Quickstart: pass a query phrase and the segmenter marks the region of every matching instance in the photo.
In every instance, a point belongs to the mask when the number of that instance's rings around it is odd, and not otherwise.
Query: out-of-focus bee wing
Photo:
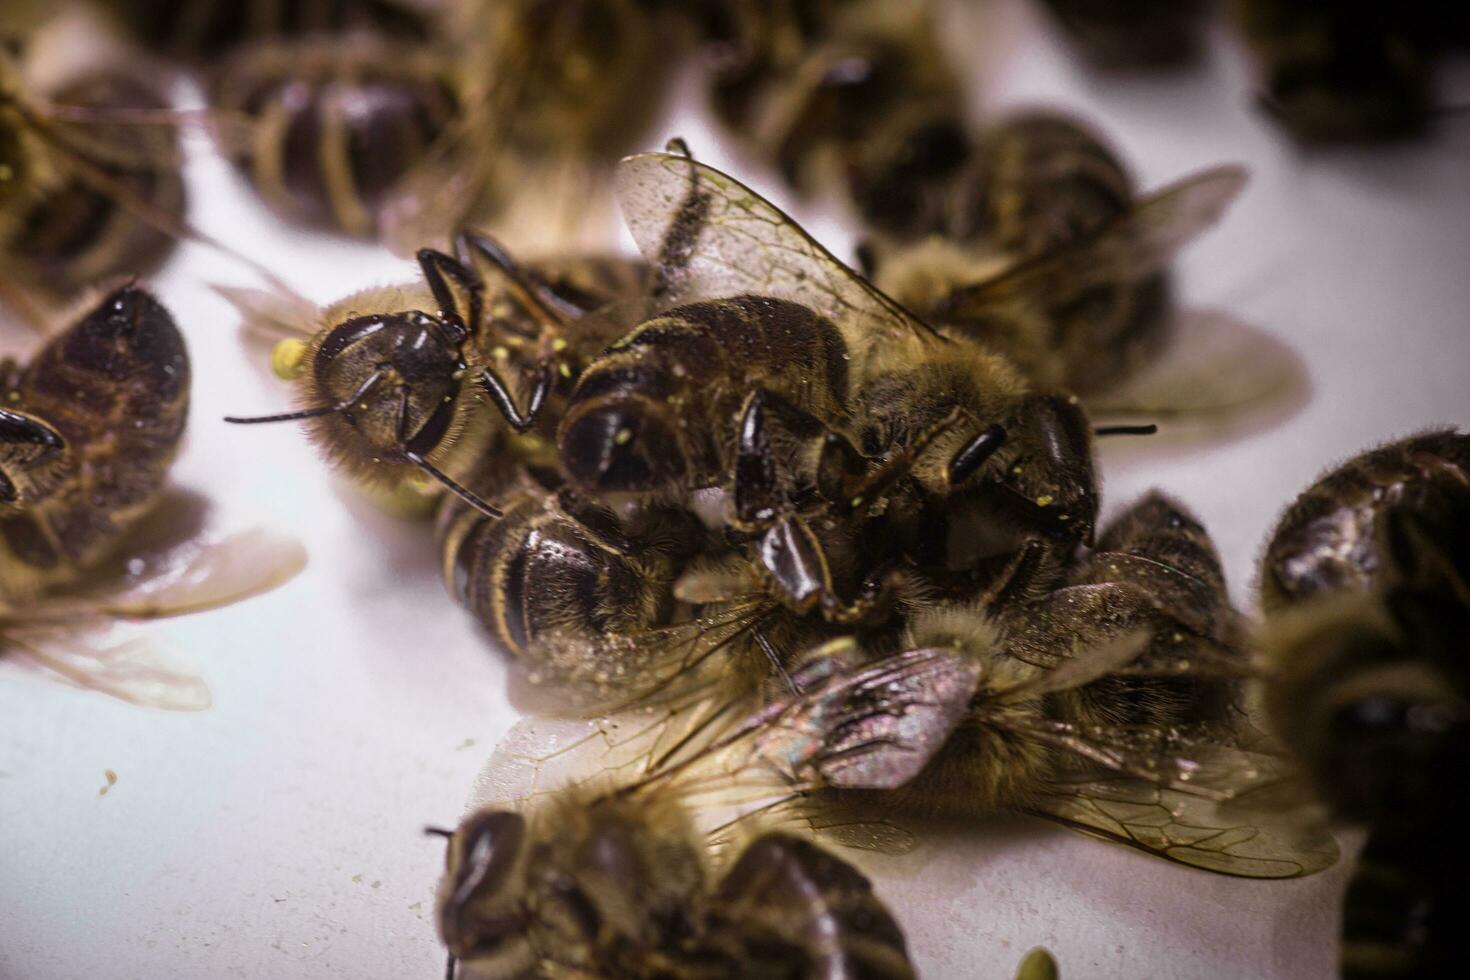
[[[502,181],[503,155],[488,151],[482,154],[467,152],[466,122],[459,122],[438,138],[425,155],[393,189],[380,211],[378,236],[396,255],[411,256],[420,248],[439,245],[465,224],[482,222],[499,203],[496,194]]]
[[[217,541],[200,542],[160,555],[131,559],[127,575],[115,583],[103,584],[84,594],[42,601],[27,612],[27,621],[39,624],[63,624],[100,618],[153,619],[183,615],[228,605],[274,589],[294,577],[306,564],[306,553],[297,541],[255,528]]]
[[[1304,404],[1311,387],[1306,367],[1297,353],[1271,334],[1217,310],[1185,310],[1176,315],[1168,344],[1158,356],[1108,390],[1084,401],[1091,417],[1099,422],[1146,419],[1160,423],[1160,434],[1145,440],[1109,440],[1109,451],[1116,448],[1149,450],[1176,437],[1224,436],[1247,432],[1286,418]]]
[[[138,706],[175,711],[196,711],[208,708],[212,702],[211,694],[203,679],[168,661],[147,640],[140,638],[123,642],[108,642],[106,627],[99,625],[82,629],[24,629],[5,633],[6,650],[43,667],[76,687],[101,693]]]
[[[272,345],[286,339],[309,341],[317,324],[318,307],[296,293],[213,284],[212,289],[233,306],[241,315],[241,331],[249,340],[265,345]]]
[[[725,297],[746,293],[789,299],[818,311],[854,335],[879,340],[937,336],[932,329],[839,260],[783,212],[753,190],[728,175],[679,153],[653,152],[626,157],[617,167],[617,193],[626,221],[640,249],[656,271],[655,295],[670,305],[695,299]]]
[[[1048,304],[1058,305],[1097,286],[1124,280],[1140,280],[1163,271],[1185,244],[1216,223],[1244,186],[1248,176],[1245,167],[1232,165],[1213,168],[1181,180],[1140,199],[1130,211],[1108,223],[1095,234],[1072,245],[1024,261],[990,279],[957,290],[948,302],[955,307],[981,308],[1014,296],[1045,297]]]
[[[1126,844],[1175,862],[1219,873],[1252,878],[1290,878],[1312,874],[1332,866],[1339,858],[1338,846],[1322,822],[1264,809],[1254,815],[1236,806],[1227,811],[1216,801],[1137,778],[1120,777],[1053,785],[1034,807],[1034,812],[1089,835]]]

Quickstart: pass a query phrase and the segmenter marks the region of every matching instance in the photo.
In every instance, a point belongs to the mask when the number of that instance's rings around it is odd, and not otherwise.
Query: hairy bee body
[[[0,521],[0,545],[6,594],[22,593],[72,579],[103,558],[120,537],[149,510],[161,489],[185,428],[191,371],[183,340],[167,311],[144,291],[129,286],[110,295],[77,323],[48,342],[20,372],[7,396],[10,408],[50,431],[46,438],[17,441],[16,419],[9,419],[0,440],[0,490],[11,500]]]
[[[437,909],[441,934],[464,976],[484,980],[575,971],[620,980],[654,976],[709,980],[743,980],[775,976],[802,978],[861,976],[884,980],[913,977],[902,932],[863,874],[810,842],[780,832],[757,835],[723,869],[712,865],[687,810],[665,794],[611,792],[596,795],[566,790],[526,814],[485,809],[469,815],[451,838]]]
[[[454,123],[463,108],[456,70],[442,52],[421,43],[416,45],[355,32],[344,36],[265,41],[236,50],[212,75],[210,98],[217,108],[240,112],[253,123],[250,142],[234,158],[272,209],[286,218],[362,236],[377,235],[379,212],[402,179],[420,163]]]
[[[839,426],[847,415],[849,358],[842,335],[834,323],[803,305],[769,297],[746,295],[679,306],[637,327],[587,368],[572,395],[557,437],[562,464],[579,484],[597,490],[672,493],[722,484],[732,471],[740,408],[753,388],[773,390],[810,415]]]
[[[158,225],[181,220],[186,204],[175,135],[164,128],[101,122],[87,125],[58,123],[45,118],[30,101],[37,95],[51,104],[99,111],[163,109],[168,102],[146,77],[124,64],[86,66],[42,92],[31,92],[22,73],[23,65],[0,53],[0,237],[0,252],[7,265],[6,275],[29,290],[58,299],[110,275],[146,272],[172,249],[175,239]],[[140,206],[156,213],[161,219],[138,213]]]
[[[245,42],[268,37],[293,37],[321,33],[336,33],[355,28],[371,28],[397,38],[425,38],[434,29],[426,5],[408,0],[104,0],[104,5],[148,47],[185,58],[209,58]]]

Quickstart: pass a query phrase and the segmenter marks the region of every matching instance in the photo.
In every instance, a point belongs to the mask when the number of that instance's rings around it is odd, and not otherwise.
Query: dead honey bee
[[[301,0],[290,4],[267,0],[102,0],[100,5],[149,49],[191,60],[217,57],[245,42],[274,37],[289,38],[312,34],[339,33],[354,29],[372,29],[396,38],[425,38],[433,32],[432,17],[436,0]]]
[[[1183,65],[1193,60],[1198,53],[1206,14],[1205,4],[1199,0],[1042,0],[1090,64],[1105,70],[1170,68]]]
[[[360,32],[289,40],[271,39],[237,48],[208,76],[211,106],[245,122],[244,135],[226,148],[272,210],[291,221],[330,228],[360,237],[378,237],[383,211],[395,202],[402,182],[432,155],[438,141],[449,139],[467,108],[457,63],[437,46]]]
[[[557,436],[562,466],[582,486],[601,493],[633,492],[656,498],[729,483],[741,464],[738,434],[753,399],[795,439],[771,440],[780,454],[774,468],[816,488],[849,512],[865,512],[884,501],[873,489],[892,487],[895,468],[935,497],[994,496],[1012,506],[1018,519],[1070,536],[1089,537],[1096,511],[1088,424],[1074,400],[1027,391],[1026,382],[1008,361],[968,338],[937,333],[833,257],[781,211],[733,178],[678,153],[650,153],[628,158],[619,168],[620,195],[635,239],[656,267],[655,296],[672,307],[632,331],[586,369],[571,396]]]
[[[1450,911],[1464,866],[1433,844],[1463,792],[1461,774],[1470,752],[1470,687],[1460,654],[1470,612],[1470,439],[1453,430],[1429,432],[1365,452],[1322,477],[1286,511],[1263,558],[1260,589],[1268,613],[1264,643],[1275,673],[1267,679],[1266,702],[1276,729],[1313,779],[1318,795],[1335,814],[1368,826],[1370,834],[1345,897],[1340,966],[1345,977],[1447,976],[1464,963]]]
[[[498,516],[497,510],[457,480],[484,448],[492,418],[481,407],[487,398],[498,417],[516,433],[529,434],[539,425],[552,432],[547,402],[561,397],[587,358],[622,327],[615,319],[604,320],[588,315],[620,299],[636,298],[644,286],[639,264],[604,256],[552,261],[522,268],[490,237],[467,232],[456,239],[457,259],[431,248],[418,252],[424,283],[364,291],[319,310],[268,294],[231,292],[255,332],[284,337],[272,358],[279,374],[296,382],[303,409],[282,414],[226,421],[253,423],[307,420],[330,462],[367,485],[391,489],[421,472],[485,513]]]
[[[1285,3],[1272,0],[1238,0],[1232,5],[1236,21],[1256,59],[1264,108],[1295,136],[1309,142],[1371,141],[1411,136],[1423,129],[1430,115],[1432,39],[1440,28],[1438,16],[1427,24],[1418,4],[1344,4],[1318,1]]]
[[[1051,113],[1022,114],[980,135],[974,161],[956,187],[943,235],[912,244],[869,242],[864,258],[879,286],[931,322],[972,337],[1010,357],[1035,384],[1095,395],[1158,355],[1169,339],[1171,304],[1166,274],[1168,263],[1182,246],[1215,223],[1246,182],[1244,169],[1231,166],[1213,168],[1145,196],[1135,196],[1129,174],[1101,139],[1077,122]]]
[[[207,704],[207,693],[196,679],[178,676],[134,649],[100,648],[92,642],[116,620],[158,618],[213,608],[269,589],[291,577],[304,561],[298,546],[256,533],[206,545],[162,542],[159,513],[178,518],[180,507],[161,504],[164,482],[185,426],[191,372],[183,341],[167,311],[143,290],[130,286],[112,293],[80,320],[48,341],[24,366],[4,364],[6,408],[0,409],[0,641],[5,651],[34,659],[75,683],[160,707],[197,708]]]
[[[168,104],[155,80],[78,21],[50,23],[9,36],[0,22],[0,48],[0,257],[7,269],[0,297],[39,326],[54,316],[53,306],[106,276],[147,271],[167,254],[177,237],[189,235],[182,223],[185,201],[176,133],[167,127],[126,123],[128,113],[161,110]]]

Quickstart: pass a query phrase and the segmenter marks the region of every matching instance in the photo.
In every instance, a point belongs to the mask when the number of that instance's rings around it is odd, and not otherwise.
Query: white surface
[[[16,664],[0,664],[0,977],[17,980],[162,977],[435,978],[443,971],[431,911],[443,845],[419,835],[423,824],[454,822],[488,751],[517,718],[506,699],[503,665],[441,588],[428,531],[383,517],[336,488],[299,432],[286,426],[241,430],[218,421],[227,412],[261,412],[286,404],[286,393],[246,362],[230,310],[201,283],[246,280],[217,257],[191,246],[156,283],[189,335],[196,371],[192,427],[177,479],[221,501],[227,525],[259,521],[298,535],[312,551],[310,568],[286,589],[237,607],[157,627],[157,636],[208,678],[216,704],[202,715],[163,715],[64,687]],[[1191,455],[1105,466],[1110,509],[1155,484],[1190,502],[1217,537],[1237,600],[1245,600],[1259,545],[1279,509],[1326,465],[1370,444],[1434,423],[1470,424],[1470,121],[1451,122],[1436,138],[1405,148],[1302,155],[1248,110],[1243,64],[1223,41],[1198,73],[1156,81],[1096,81],[1079,74],[1025,13],[1011,12],[1020,39],[986,96],[993,107],[1047,99],[1096,115],[1150,186],[1217,161],[1245,160],[1255,175],[1243,201],[1181,264],[1182,295],[1193,305],[1223,308],[1286,339],[1308,362],[1316,389],[1304,412],[1267,432]],[[1025,820],[1000,819],[909,856],[871,866],[927,978],[1006,978],[1029,946],[1048,944],[1070,977],[1327,977],[1344,868],[1302,882],[1250,883],[1183,869]],[[413,271],[375,249],[301,236],[263,217],[224,168],[204,161],[191,173],[199,223],[276,267],[300,290],[320,300]],[[724,160],[702,126],[681,119],[676,126],[711,163]],[[103,797],[104,769],[115,770],[119,782]],[[756,187],[772,188],[770,177],[745,171]]]

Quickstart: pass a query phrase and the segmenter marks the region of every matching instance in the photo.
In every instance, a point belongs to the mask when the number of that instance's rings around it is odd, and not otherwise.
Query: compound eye
[[[454,884],[451,903],[463,904],[498,893],[505,888],[510,872],[515,865],[525,839],[525,820],[521,815],[506,810],[470,817],[456,833],[450,855]]]

